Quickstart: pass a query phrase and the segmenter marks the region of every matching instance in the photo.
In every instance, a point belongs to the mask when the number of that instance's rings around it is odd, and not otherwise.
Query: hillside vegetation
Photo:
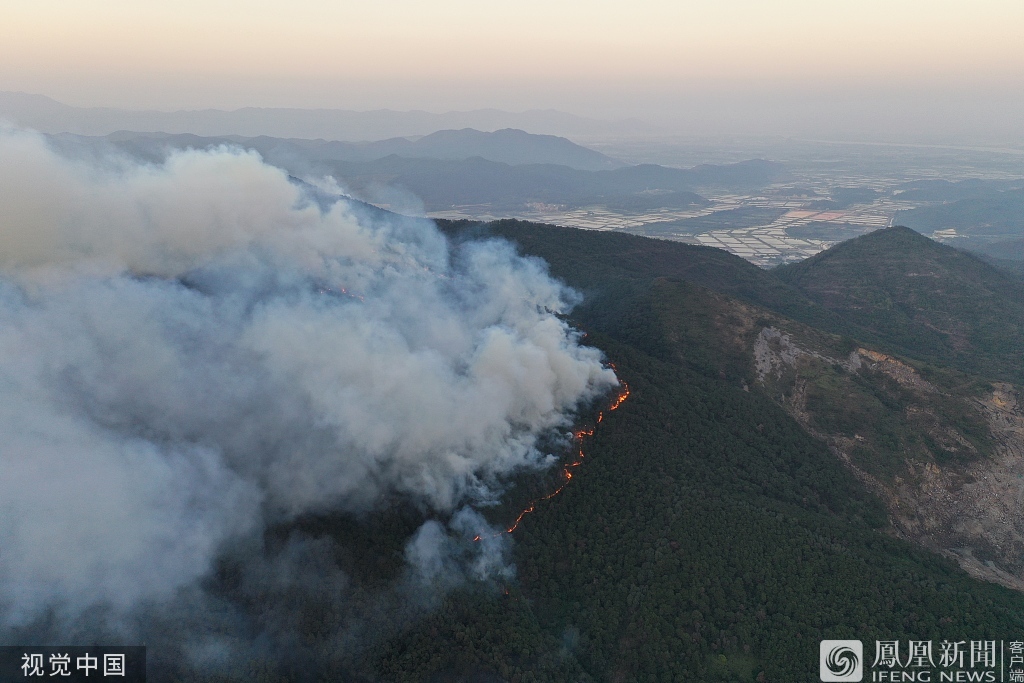
[[[389,539],[402,538],[419,522],[414,509],[380,520],[334,517],[304,520],[298,528],[276,530],[278,541],[299,530],[324,544],[353,549],[338,561],[350,579],[345,600],[331,599],[337,586],[245,606],[255,634],[271,627],[282,599],[295,611],[293,658],[252,661],[216,680],[249,681],[742,681],[755,683],[817,680],[818,642],[823,638],[959,640],[1012,638],[1024,631],[1024,593],[973,578],[893,517],[890,499],[909,459],[959,469],[995,461],[999,452],[975,403],[993,390],[990,382],[941,365],[969,366],[973,351],[957,348],[937,326],[957,323],[992,372],[1016,377],[1010,347],[987,348],[993,311],[1012,294],[989,266],[895,230],[851,243],[787,273],[767,272],[719,250],[634,237],[506,221],[486,225],[443,223],[451,239],[508,238],[525,253],[546,259],[553,274],[580,290],[585,298],[571,318],[610,359],[632,392],[628,400],[598,424],[570,486],[526,516],[512,537],[516,577],[503,584],[472,586],[453,593],[434,609],[410,619],[386,616],[387,630],[353,648],[339,637],[354,614],[374,615],[371,595],[401,573],[401,550]],[[503,505],[486,512],[495,523],[509,523],[522,508],[523,491],[554,484],[551,475],[515,485]],[[229,598],[238,569],[226,566],[213,587]],[[902,311],[898,325],[887,325],[874,308]],[[953,289],[966,286],[982,298],[974,308]],[[953,426],[946,442],[929,431],[936,421]],[[1000,324],[1012,327],[1018,309],[1009,307]],[[860,445],[862,451],[842,451],[842,438]],[[951,292],[947,305],[928,292]],[[596,414],[590,409],[579,420],[592,425]],[[935,332],[917,345],[918,330]],[[938,390],[922,390],[915,377]]]
[[[785,325],[822,355],[851,353],[858,343],[779,316],[780,309],[831,327],[860,328],[860,323],[829,315],[787,281],[715,250],[503,221],[484,230],[515,240],[525,251],[548,258],[553,272],[589,294],[575,315],[618,366],[634,394],[597,432],[578,481],[530,518],[516,535],[519,580],[509,602],[529,605],[543,631],[594,680],[815,680],[814,655],[819,637],[940,638],[953,633],[1014,628],[1022,595],[971,579],[947,560],[890,536],[880,490],[856,476],[857,470],[881,480],[901,475],[907,458],[957,460],[961,464],[992,457],[994,447],[972,402],[985,383],[929,365],[932,380],[943,389],[934,395],[910,391],[880,370],[847,371],[819,360],[810,423],[802,423],[773,392],[783,383],[759,387],[752,349],[765,326]],[[545,672],[514,664],[543,661],[541,644],[530,658],[509,661],[496,653],[441,651],[437,641],[403,641],[388,652],[389,671],[492,671],[505,680],[546,680]],[[830,437],[862,431],[853,470],[836,457]],[[936,420],[959,430],[968,446],[948,452],[929,433]],[[459,638],[446,613],[428,621],[442,643]],[[490,630],[474,620],[473,634]]]
[[[1024,379],[1024,283],[973,255],[935,242],[907,228],[893,227],[850,240],[807,260],[777,269],[776,275],[813,301],[864,331],[858,337],[882,341],[889,349],[905,355],[956,368],[972,374],[1019,382]]]

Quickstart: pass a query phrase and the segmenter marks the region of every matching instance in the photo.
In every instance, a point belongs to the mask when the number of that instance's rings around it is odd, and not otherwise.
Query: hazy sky
[[[785,100],[811,102],[841,100],[865,110],[902,101],[922,110],[951,106],[976,112],[1020,99],[1024,81],[1024,3],[1019,0],[561,0],[435,0],[431,1],[231,0],[0,0],[0,89],[46,94],[71,104],[164,108],[267,106],[448,109],[492,106],[510,109],[554,107],[592,116],[663,116],[704,106],[710,116],[732,116],[766,98],[783,113]]]

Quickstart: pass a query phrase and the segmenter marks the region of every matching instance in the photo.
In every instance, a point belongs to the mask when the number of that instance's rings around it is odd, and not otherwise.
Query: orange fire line
[[[581,465],[585,456],[584,447],[584,439],[594,435],[597,424],[602,422],[604,411],[598,413],[595,426],[588,429],[580,429],[574,433],[574,439],[578,445],[576,459],[563,466],[563,473],[564,481],[555,491],[534,500],[520,513],[512,524],[502,532],[495,534],[496,537],[502,533],[513,533],[518,527],[526,515],[533,512],[539,503],[550,499],[562,492],[572,479],[573,475],[570,469]],[[627,383],[620,380],[622,389],[607,410],[609,412],[618,409],[630,395],[630,390]],[[482,536],[478,535],[472,540],[477,541],[482,540]]]

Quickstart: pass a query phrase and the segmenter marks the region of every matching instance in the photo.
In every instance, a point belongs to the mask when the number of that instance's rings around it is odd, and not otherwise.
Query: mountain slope
[[[402,541],[422,520],[414,509],[376,520],[339,515],[307,518],[268,532],[267,543],[286,550],[293,533],[324,549],[323,565],[309,569],[317,578],[340,566],[349,583],[294,584],[246,605],[229,602],[246,569],[225,563],[209,581],[211,593],[233,607],[229,622],[247,625],[241,633],[211,615],[206,631],[259,642],[283,624],[289,639],[286,657],[265,654],[216,673],[183,671],[186,656],[161,659],[160,680],[263,681],[720,681],[762,683],[816,680],[820,638],[923,640],[1004,639],[1024,631],[1024,594],[973,579],[948,559],[896,537],[877,492],[832,450],[831,434],[843,435],[848,425],[828,423],[851,395],[872,422],[863,436],[871,455],[855,462],[880,474],[899,459],[914,433],[926,433],[931,423],[907,408],[931,411],[946,421],[964,406],[929,395],[904,397],[880,368],[836,369],[858,343],[783,318],[776,309],[839,326],[843,320],[777,277],[725,252],[636,237],[506,221],[491,224],[443,223],[452,240],[511,237],[525,254],[550,259],[551,272],[586,294],[571,318],[616,366],[632,392],[628,400],[595,425],[597,406],[584,410],[579,424],[596,428],[569,486],[534,507],[511,536],[517,576],[503,583],[474,585],[449,595],[430,613],[406,617],[397,605],[375,601],[376,591],[402,575]],[[783,331],[817,358],[759,382],[754,348],[769,327]],[[495,523],[507,524],[522,511],[525,491],[551,492],[561,480],[550,474],[512,482],[502,504],[485,511]],[[806,423],[783,399],[801,379],[821,393]],[[990,447],[980,437],[949,459],[984,460]],[[963,391],[956,378],[931,377],[946,392]],[[374,640],[365,625],[384,622],[387,626]],[[973,438],[969,419],[956,432]],[[146,640],[157,653],[158,632]]]
[[[552,271],[587,292],[610,280],[630,286],[587,299],[574,315],[615,363],[633,392],[629,400],[600,424],[572,486],[530,514],[515,535],[519,578],[507,596],[492,598],[483,617],[460,599],[383,649],[377,667],[397,680],[477,680],[456,672],[489,672],[498,680],[525,680],[524,663],[541,663],[553,655],[550,644],[521,649],[490,639],[486,650],[449,646],[494,632],[502,610],[528,608],[542,631],[559,640],[561,651],[586,672],[579,680],[789,681],[814,679],[819,638],[942,639],[961,632],[995,633],[1020,628],[1024,595],[970,579],[950,562],[879,531],[886,526],[879,503],[845,465],[765,391],[742,385],[756,376],[752,347],[764,327],[781,323],[778,316],[685,282],[656,275],[669,269],[736,290],[735,278],[747,275],[753,295],[771,282],[704,251],[672,249],[660,259],[654,257],[666,243],[634,244],[597,233],[568,234],[541,226],[505,222],[476,229],[473,235],[508,234],[528,253],[553,257]],[[882,429],[867,436],[880,456],[899,459]],[[850,341],[802,328],[822,352]],[[885,392],[886,375],[866,368],[860,373],[866,385]],[[537,666],[535,680],[559,680],[547,668]],[[884,407],[887,420],[902,417],[903,406]],[[555,257],[549,250],[559,243],[564,249]],[[903,422],[907,435],[919,428]]]
[[[888,345],[893,351],[935,363],[943,363],[972,374],[1014,381],[1024,380],[1020,359],[1024,356],[1024,284],[972,255],[935,242],[908,228],[896,227],[878,231],[840,244],[805,261],[776,269],[777,276],[823,307]]]
[[[766,271],[737,256],[716,248],[653,239],[615,232],[598,232],[509,220],[493,222],[475,231],[471,224],[439,221],[439,226],[449,232],[463,230],[471,234],[494,235],[510,240],[527,253],[541,257],[549,264],[553,274],[580,289],[588,298],[587,315],[610,318],[621,314],[621,308],[632,293],[647,290],[656,278],[664,277],[681,279],[778,312],[797,320],[829,329],[853,331],[842,319],[810,299],[796,288],[779,279],[773,271]],[[632,292],[624,296],[619,290]]]
[[[1000,262],[994,264],[998,267],[1005,266],[1015,270],[1020,269],[1024,263],[1024,237],[1009,239],[980,244],[963,244],[962,247],[980,255],[991,262],[994,259]]]
[[[779,282],[772,271],[763,271],[719,251],[610,235],[572,235],[573,231],[505,222],[490,225],[533,253],[543,253],[555,273],[589,290],[587,302],[574,314],[588,328],[600,328],[648,354],[731,384],[761,388],[885,500],[899,533],[926,547],[951,553],[975,574],[1013,586],[1024,586],[1024,571],[1017,548],[1024,550],[1024,525],[1015,520],[1017,465],[1024,442],[1017,433],[1024,422],[1013,387],[909,359],[889,356],[864,339],[866,331],[853,322],[828,317]],[[913,235],[901,258],[912,258],[919,238]],[[656,328],[637,324],[638,317],[658,320]],[[1010,359],[1010,368],[1024,367],[1024,358]],[[553,242],[567,247],[561,253],[548,249]],[[704,291],[694,283],[710,287],[729,296]],[[618,280],[632,285],[605,290]],[[915,347],[908,350],[911,357],[924,355]],[[845,328],[846,338],[828,333]],[[997,563],[994,568],[983,564],[978,557]],[[792,320],[816,321],[818,328]]]

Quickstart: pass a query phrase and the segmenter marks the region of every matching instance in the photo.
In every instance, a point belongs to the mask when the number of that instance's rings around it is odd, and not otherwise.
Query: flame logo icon
[[[859,663],[859,658],[852,648],[845,646],[838,646],[830,650],[825,660],[825,665],[832,674],[838,678],[845,678],[854,673]]]

